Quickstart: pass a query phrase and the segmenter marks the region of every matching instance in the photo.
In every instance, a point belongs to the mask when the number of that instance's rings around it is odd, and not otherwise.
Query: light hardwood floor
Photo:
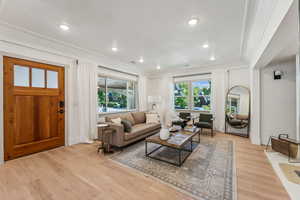
[[[187,200],[192,198],[150,177],[147,177],[131,169],[123,167],[109,160],[104,156],[96,153],[96,144],[80,144],[68,147],[63,147],[21,158],[7,162],[0,167],[0,200],[13,200],[17,199],[24,200],[53,200],[77,200],[81,199],[90,200],[99,200],[103,199],[110,200],[138,200],[143,199],[160,200]],[[248,139],[218,133],[215,139],[221,140],[228,139],[235,141],[238,200],[284,200],[289,198],[263,152],[263,147],[250,144]]]

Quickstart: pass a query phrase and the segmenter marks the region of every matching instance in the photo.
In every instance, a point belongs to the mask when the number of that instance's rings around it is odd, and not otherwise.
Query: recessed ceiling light
[[[144,61],[143,57],[142,56],[139,60],[140,63],[143,63]]]
[[[214,61],[216,59],[215,56],[211,56],[210,59],[212,61]]]
[[[119,51],[118,50],[118,48],[116,47],[112,47],[112,51],[115,52]]]
[[[160,65],[157,65],[156,69],[159,70],[161,69]]]
[[[202,48],[203,47],[204,48],[208,48],[210,46],[207,44],[203,44]]]
[[[198,24],[198,19],[194,18],[193,18],[189,20],[188,23],[190,26],[194,26]]]
[[[66,24],[62,24],[59,26],[61,30],[62,29],[64,31],[68,31],[69,30],[69,26],[65,25]]]

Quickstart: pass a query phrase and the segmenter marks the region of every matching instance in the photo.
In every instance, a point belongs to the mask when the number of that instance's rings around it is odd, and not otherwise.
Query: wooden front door
[[[64,145],[64,126],[65,122],[64,105],[64,68],[46,64],[9,57],[4,57],[4,138],[5,160],[13,159],[22,156]]]

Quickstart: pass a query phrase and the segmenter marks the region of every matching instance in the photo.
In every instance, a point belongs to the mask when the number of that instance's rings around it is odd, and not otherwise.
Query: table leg
[[[101,132],[101,140],[102,148],[104,148],[104,129],[102,129]]]
[[[109,134],[107,142],[107,152],[110,153],[110,144],[111,134]]]
[[[105,149],[105,153],[114,153],[114,151],[110,149],[113,147],[111,146],[112,140],[113,139],[112,136],[113,133],[107,133],[105,134],[106,140],[105,138],[106,142]]]
[[[290,158],[291,154],[290,149],[290,143],[288,143],[288,162],[290,162]]]
[[[147,141],[145,141],[145,155],[148,156],[147,149]]]
[[[99,128],[98,131],[98,138],[101,142],[101,146],[100,144],[97,151],[99,153],[101,149],[104,149],[103,138],[103,129],[101,128]],[[99,129],[100,129],[101,135],[99,138]]]
[[[181,164],[181,149],[178,150],[179,154],[179,162],[178,166],[181,166],[182,162]]]

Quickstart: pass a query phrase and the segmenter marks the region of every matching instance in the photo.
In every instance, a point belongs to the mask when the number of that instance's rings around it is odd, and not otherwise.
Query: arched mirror
[[[250,91],[247,87],[241,86],[233,86],[228,92],[226,98],[225,119],[225,133],[229,133],[246,137],[249,137],[250,123]]]

